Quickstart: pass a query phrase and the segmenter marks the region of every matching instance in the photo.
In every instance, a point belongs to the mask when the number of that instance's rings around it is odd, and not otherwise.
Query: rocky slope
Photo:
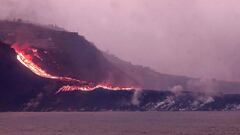
[[[217,93],[236,94],[234,93],[240,94],[240,82],[232,82],[213,79],[209,79],[193,78],[185,76],[173,75],[166,74],[157,72],[147,67],[135,65],[120,59],[113,55],[104,52],[104,56],[112,63],[126,73],[139,84],[141,84],[141,87],[146,89],[150,89],[171,90],[185,90],[189,91],[213,93]]]
[[[122,71],[109,62],[96,47],[82,36],[80,36],[76,33],[51,29],[47,27],[38,25],[34,25],[30,23],[4,21],[0,21],[0,39],[2,39],[2,42],[6,43],[10,45],[17,44],[21,48],[26,48],[31,47],[39,50],[41,59],[34,57],[33,59],[51,74],[62,76],[70,76],[74,78],[92,82],[99,83],[103,81],[118,85],[131,85],[135,84],[134,80],[130,79],[130,77]]]
[[[189,77],[161,74],[144,67],[132,65],[115,57],[103,53],[83,37],[76,33],[68,32],[63,29],[20,22],[0,21],[0,92],[0,111],[90,111],[119,110],[124,111],[128,110],[135,111],[164,111],[171,110],[175,111],[184,110],[239,110],[240,100],[240,95],[236,94],[227,94],[228,91],[240,90],[240,83],[234,82],[228,82],[213,80],[207,80],[207,81]],[[97,83],[107,82],[112,85],[121,86],[136,86],[146,90],[107,90],[103,88],[98,88],[93,91],[86,91],[74,90],[57,93],[61,87],[69,83],[69,80],[60,80],[42,77],[36,74],[17,60],[17,54],[13,47],[16,44],[20,49],[24,49],[33,62],[36,63],[49,73],[54,75],[71,77],[93,83]],[[37,49],[37,56],[35,53]]]

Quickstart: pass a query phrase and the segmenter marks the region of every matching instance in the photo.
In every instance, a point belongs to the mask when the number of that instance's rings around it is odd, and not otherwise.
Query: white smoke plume
[[[212,79],[200,79],[196,80],[192,80],[188,81],[187,85],[188,89],[189,90],[197,92],[201,92],[210,95],[208,94],[213,95],[215,95],[218,91],[218,82],[216,80]]]
[[[139,105],[140,103],[140,98],[142,94],[142,90],[138,89],[139,90],[135,90],[132,98],[132,104],[135,105]]]
[[[182,94],[180,93],[184,90],[182,86],[181,85],[177,85],[170,89],[171,93],[172,92],[176,95]]]

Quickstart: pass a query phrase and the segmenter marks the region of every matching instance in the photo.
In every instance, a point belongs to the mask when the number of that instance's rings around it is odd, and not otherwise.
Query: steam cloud
[[[135,91],[132,98],[132,104],[135,105],[139,105],[140,103],[140,99],[142,92],[142,90],[138,89],[139,90],[135,90]]]
[[[206,94],[211,95],[215,95],[217,91],[218,87],[218,82],[215,81],[217,80],[205,79],[202,79],[198,80],[190,80],[188,83],[188,89],[193,91],[200,92],[204,92]]]

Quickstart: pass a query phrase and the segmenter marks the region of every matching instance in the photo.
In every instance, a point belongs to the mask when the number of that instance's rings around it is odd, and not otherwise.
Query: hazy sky
[[[69,30],[79,32],[79,34],[84,36],[102,50],[107,51],[123,59],[133,63],[148,66],[160,72],[201,77],[214,77],[219,79],[236,80],[240,80],[240,1],[238,0],[43,0],[0,0],[0,18],[8,18],[17,17],[36,22],[48,24],[57,24]]]

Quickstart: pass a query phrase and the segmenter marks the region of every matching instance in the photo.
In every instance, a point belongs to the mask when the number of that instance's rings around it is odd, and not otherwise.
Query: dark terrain
[[[206,81],[200,79],[181,76],[170,75],[158,73],[148,68],[133,65],[123,61],[113,56],[103,53],[83,37],[75,33],[65,31],[62,29],[30,24],[31,23],[0,21],[0,37],[1,41],[0,46],[0,88],[1,92],[0,99],[0,111],[105,111],[109,110],[120,111],[184,111],[200,110],[202,111],[215,110],[240,110],[240,96],[239,92],[240,86],[240,82],[233,82],[219,81],[214,79]],[[114,85],[123,85],[138,86],[144,90],[135,90],[127,91],[121,90],[117,91],[105,90],[100,88],[89,92],[77,91],[56,93],[59,88],[64,85],[65,82],[43,78],[33,73],[16,59],[16,53],[10,46],[16,42],[24,44],[26,43],[39,50],[41,57],[44,61],[34,58],[34,62],[40,62],[41,66],[50,73],[56,75],[73,77],[79,79],[96,83],[109,82]],[[206,93],[206,89],[212,91]],[[46,51],[49,53],[44,53]]]

